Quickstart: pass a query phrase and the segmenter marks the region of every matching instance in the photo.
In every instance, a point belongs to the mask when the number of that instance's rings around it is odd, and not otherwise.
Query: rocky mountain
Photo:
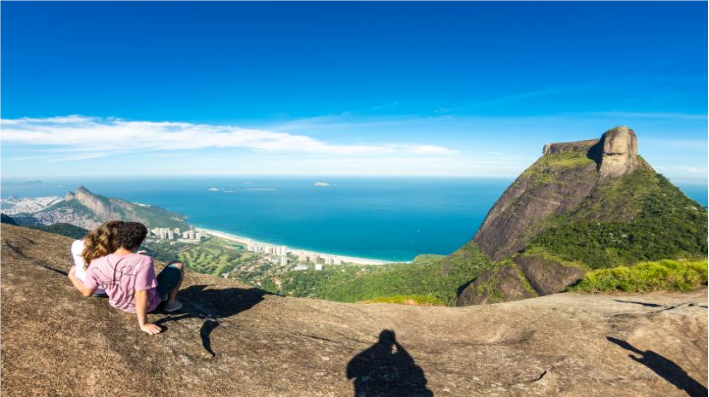
[[[53,205],[32,215],[43,224],[48,225],[56,223],[68,223],[86,229],[92,229],[105,221],[114,219],[140,222],[149,227],[160,227],[189,229],[189,225],[185,221],[185,216],[165,210],[159,207],[129,202],[121,199],[104,197],[91,192],[83,186],[79,186],[75,192],[67,192],[63,201]]]
[[[423,307],[386,304],[350,304],[318,300],[280,297],[224,279],[187,272],[179,297],[185,304],[180,313],[152,313],[149,319],[165,328],[163,333],[151,337],[138,329],[135,317],[111,308],[104,298],[84,298],[72,288],[65,275],[73,263],[67,251],[72,239],[3,223],[0,276],[2,315],[0,319],[2,367],[0,389],[3,396],[148,396],[360,396],[364,395],[429,396],[698,396],[707,394],[707,288],[687,293],[613,294],[598,295],[569,293],[494,305],[459,307]]]
[[[544,145],[542,157],[520,175],[506,190],[490,211],[473,240],[484,253],[498,264],[495,268],[480,275],[460,293],[457,305],[476,304],[519,299],[559,292],[592,269],[632,264],[644,260],[675,259],[707,257],[707,211],[680,191],[638,155],[638,140],[634,131],[624,125],[605,132],[600,139]]]

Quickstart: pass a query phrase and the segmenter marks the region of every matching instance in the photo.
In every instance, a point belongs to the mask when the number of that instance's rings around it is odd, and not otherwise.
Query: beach
[[[337,256],[345,263],[368,265],[381,265],[394,262],[376,259],[356,257],[314,251],[310,250],[291,247],[288,247],[286,251],[289,253],[295,253],[298,251],[302,251],[313,254],[323,256]],[[247,243],[275,246],[277,245],[252,239],[247,237],[232,234],[210,229],[199,228],[195,228],[196,231],[234,242],[249,244]],[[411,263],[409,262],[395,262],[398,263]]]

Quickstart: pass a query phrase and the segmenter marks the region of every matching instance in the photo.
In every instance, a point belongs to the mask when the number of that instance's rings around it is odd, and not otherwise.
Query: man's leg
[[[158,287],[157,287],[160,298],[163,302],[163,310],[170,312],[179,309],[182,305],[176,298],[180,288],[184,274],[184,265],[179,262],[171,262],[157,276]]]
[[[179,262],[174,262],[169,265],[176,268],[180,270],[180,279],[169,293],[167,303],[168,305],[172,305],[176,302],[176,298],[184,276],[184,265]]]

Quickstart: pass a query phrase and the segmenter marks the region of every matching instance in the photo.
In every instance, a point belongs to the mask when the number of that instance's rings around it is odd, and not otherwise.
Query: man
[[[91,297],[99,287],[105,290],[111,306],[137,315],[140,330],[152,335],[161,333],[161,328],[147,321],[147,314],[162,305],[162,309],[169,313],[180,309],[183,305],[176,299],[183,277],[183,264],[176,262],[171,263],[156,277],[152,259],[146,255],[133,252],[140,246],[147,234],[147,229],[143,224],[135,222],[125,222],[119,228],[116,236],[118,249],[112,254],[93,260],[86,271],[86,278],[84,283],[76,277],[74,268],[68,273],[73,286],[86,297]]]

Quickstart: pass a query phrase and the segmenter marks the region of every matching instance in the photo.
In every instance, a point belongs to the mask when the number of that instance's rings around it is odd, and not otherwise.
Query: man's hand
[[[147,324],[140,325],[141,330],[151,335],[159,334],[162,330],[160,327],[154,324],[150,323],[145,323]]]

